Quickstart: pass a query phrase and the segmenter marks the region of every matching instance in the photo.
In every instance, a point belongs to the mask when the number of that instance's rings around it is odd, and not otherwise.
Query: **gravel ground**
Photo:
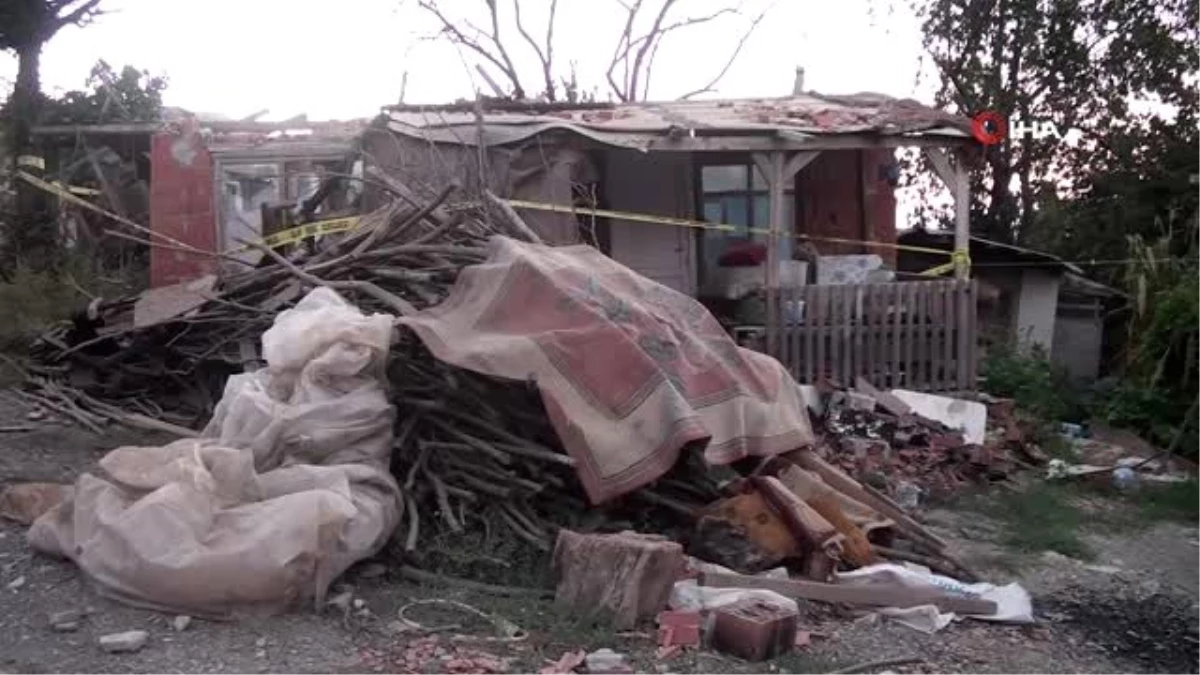
[[[602,628],[581,626],[556,612],[548,601],[474,597],[455,589],[422,588],[397,580],[393,570],[375,565],[352,570],[342,582],[356,599],[348,610],[308,611],[222,623],[195,620],[181,633],[172,628],[172,615],[130,607],[101,597],[73,565],[32,553],[24,541],[24,527],[0,522],[0,672],[402,672],[411,667],[413,638],[397,631],[396,611],[412,601],[433,598],[457,599],[510,619],[530,631],[530,639],[517,643],[486,642],[459,646],[504,657],[509,672],[533,672],[570,650],[608,647],[630,654],[636,668],[653,672],[819,672],[878,659],[918,655],[923,662],[889,668],[895,672],[1197,672],[1197,528],[1167,523],[1119,533],[1089,534],[1086,541],[1099,554],[1091,565],[1056,554],[1018,556],[995,545],[999,526],[978,513],[935,511],[925,517],[982,576],[998,583],[1018,579],[1033,593],[1037,625],[1004,627],[965,619],[931,636],[869,615],[857,616],[814,604],[801,625],[813,636],[810,647],[772,662],[749,664],[713,653],[686,653],[667,661],[656,660],[651,632],[614,635]],[[0,486],[27,481],[70,481],[111,448],[124,443],[156,444],[162,437],[118,431],[101,437],[50,420],[36,423],[36,431],[0,434]],[[101,635],[132,630],[148,631],[150,641],[136,654],[106,654],[96,644]],[[49,624],[48,616],[67,609],[88,611],[75,632],[56,632]],[[28,424],[19,405],[0,409],[0,424]],[[487,635],[486,625],[459,620],[466,632]],[[440,624],[444,616],[423,620]]]

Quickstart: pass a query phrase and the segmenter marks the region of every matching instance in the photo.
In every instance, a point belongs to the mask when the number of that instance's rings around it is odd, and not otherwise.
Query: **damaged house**
[[[702,301],[743,344],[760,347],[779,357],[803,383],[826,375],[849,381],[861,374],[883,384],[929,390],[971,389],[975,378],[975,313],[968,268],[966,154],[974,144],[969,120],[912,102],[874,94],[835,96],[798,93],[786,98],[617,104],[487,102],[431,106],[392,106],[361,138],[369,169],[410,185],[440,186],[456,180],[474,194],[482,186],[506,198],[545,241],[560,245],[588,243],[646,277]],[[955,254],[945,252],[940,259],[959,279],[895,283],[897,225],[895,189],[899,176],[895,148],[920,146],[956,198]]]

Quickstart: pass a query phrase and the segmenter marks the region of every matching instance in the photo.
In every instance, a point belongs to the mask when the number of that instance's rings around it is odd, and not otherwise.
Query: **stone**
[[[7,588],[11,590],[15,591],[24,586],[26,582],[26,578],[24,576],[20,576],[7,584]]]
[[[265,647],[267,643],[267,639],[264,637],[260,637],[262,638],[257,639],[255,643],[256,647],[261,648]]]
[[[30,411],[26,416],[28,420],[33,421],[37,421],[45,419],[47,417],[47,413],[43,409],[38,408]]]
[[[364,608],[366,603],[363,599],[359,598],[355,598],[352,604],[355,609],[360,609]]]
[[[607,648],[602,648],[586,655],[584,662],[589,673],[628,673],[633,672],[627,662],[627,657],[623,654]]]
[[[55,631],[64,632],[70,632],[78,629],[79,625],[85,614],[82,610],[71,609],[52,613],[49,617],[49,624]]]
[[[129,631],[102,636],[99,640],[99,645],[107,653],[120,653],[135,652],[144,647],[148,640],[149,635],[146,631],[138,630]]]
[[[175,631],[180,632],[184,631],[189,627],[193,617],[186,615],[177,615],[172,621],[172,626]]]

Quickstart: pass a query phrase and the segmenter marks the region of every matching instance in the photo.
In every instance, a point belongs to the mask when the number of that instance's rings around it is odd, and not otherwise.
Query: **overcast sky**
[[[104,0],[109,12],[85,28],[66,27],[47,47],[42,58],[42,88],[50,94],[84,86],[91,66],[101,57],[117,68],[127,64],[169,76],[166,104],[236,118],[267,108],[273,120],[306,112],[312,120],[371,116],[398,98],[407,71],[406,102],[445,102],[473,95],[474,86],[455,48],[420,39],[434,28],[411,0]],[[857,0],[778,0],[718,89],[719,96],[774,96],[790,94],[795,66],[806,67],[806,88],[827,93],[873,91],[929,101],[931,90],[916,85],[920,48],[916,22],[901,9],[889,17],[885,1]],[[664,43],[658,55],[650,98],[670,99],[703,85],[723,64],[746,21],[735,18],[676,33]],[[599,84],[620,31],[622,10],[615,0],[560,0],[556,62],[576,61],[581,84]],[[525,25],[540,35],[548,0],[523,0]],[[537,73],[531,52],[519,40],[514,58],[525,72]],[[694,7],[696,15],[730,3],[725,0],[684,0],[679,7]],[[0,78],[9,88],[16,71],[15,57],[0,59]],[[483,0],[442,0],[452,13],[469,12]],[[750,14],[770,0],[745,0]],[[525,88],[537,90],[531,78]],[[504,11],[512,5],[499,0]]]

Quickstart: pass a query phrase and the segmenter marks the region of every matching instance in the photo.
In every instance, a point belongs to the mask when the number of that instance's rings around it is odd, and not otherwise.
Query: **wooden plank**
[[[839,371],[837,377],[842,383],[847,382],[852,378],[856,363],[855,356],[855,327],[856,297],[853,293],[853,287],[846,285],[834,287],[841,297],[842,326],[840,334],[843,353]]]
[[[904,284],[901,293],[902,300],[901,321],[904,333],[903,364],[903,373],[902,380],[896,385],[912,389],[912,379],[914,363],[915,345],[915,335],[914,306],[918,283]]]
[[[957,371],[960,365],[956,353],[956,340],[955,329],[957,325],[957,303],[956,292],[958,285],[958,281],[950,281],[945,284],[943,297],[945,318],[943,330],[944,340],[943,348],[944,354],[943,362],[944,368],[942,376],[944,390],[948,391],[956,389],[958,384]]]
[[[840,320],[840,306],[836,288],[822,287],[822,309],[824,321],[818,346],[819,353],[818,362],[822,368],[821,377],[837,377],[840,370],[841,351],[838,337],[836,333]]]
[[[972,300],[971,284],[969,280],[958,282],[956,291],[957,311],[956,333],[957,337],[957,387],[959,391],[968,391],[974,389],[974,381],[971,377],[971,366],[972,356],[970,346],[973,334],[969,305]]]
[[[902,320],[903,293],[906,284],[900,283],[892,285],[891,306],[892,348],[889,377],[883,384],[888,388],[895,388],[900,387],[900,374],[902,370],[902,356],[905,338],[905,332]]]
[[[927,391],[942,391],[942,374],[943,370],[941,362],[944,352],[942,347],[943,337],[942,327],[945,319],[943,314],[944,308],[943,296],[944,286],[942,282],[935,282],[931,287],[928,312],[930,323],[930,352]]]
[[[969,352],[968,367],[968,381],[971,390],[977,389],[979,360],[978,356],[979,332],[978,316],[977,311],[979,287],[977,281],[971,280],[969,285],[968,318],[967,324],[969,332],[968,347]]]
[[[863,349],[864,353],[863,365],[854,376],[865,375],[868,380],[875,380],[875,347],[876,343],[875,334],[875,314],[878,310],[877,301],[880,296],[880,285],[876,283],[870,283],[862,287],[863,297]],[[847,384],[854,381],[848,379]]]
[[[909,376],[909,381],[907,385],[911,389],[919,391],[923,390],[924,381],[923,374],[923,355],[925,347],[925,341],[922,329],[924,316],[924,298],[927,291],[927,283],[916,283],[913,290],[912,307],[912,323],[913,351]]]
[[[902,608],[933,604],[943,611],[969,615],[992,615],[998,610],[994,601],[952,595],[935,587],[921,588],[876,585],[860,586],[826,583],[808,580],[768,578],[736,574],[702,573],[701,585],[716,588],[748,588],[769,590],[791,598],[799,598],[830,603],[843,603],[876,607],[898,607]]]
[[[815,344],[821,329],[816,317],[820,316],[819,312],[818,297],[819,287],[805,286],[804,290],[805,312],[805,324],[807,329],[803,349],[803,357],[805,365],[805,383],[812,383],[816,382],[815,373],[818,368],[815,362]]]
[[[792,344],[791,357],[793,361],[793,368],[795,376],[798,382],[802,381],[803,351],[804,331],[806,327],[802,320],[803,312],[807,310],[803,302],[802,288],[792,286],[790,294],[792,301],[792,310],[797,320],[792,326]]]

